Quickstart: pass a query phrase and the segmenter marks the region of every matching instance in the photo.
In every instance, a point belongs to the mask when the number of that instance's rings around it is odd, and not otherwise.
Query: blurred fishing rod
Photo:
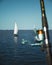
[[[42,17],[42,27],[44,34],[44,40],[46,47],[46,51],[47,61],[48,65],[52,65],[52,57],[50,45],[49,36],[48,23],[45,11],[44,0],[40,0],[41,11]]]
[[[49,47],[50,46],[49,39],[49,32],[48,27],[48,23],[45,11],[44,0],[40,0],[41,11],[42,17],[42,27],[44,34],[44,40],[46,47]]]

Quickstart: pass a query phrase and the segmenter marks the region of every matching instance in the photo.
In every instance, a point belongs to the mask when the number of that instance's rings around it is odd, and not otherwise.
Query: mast
[[[44,38],[46,46],[50,47],[49,46],[49,35],[48,28],[48,24],[46,15],[45,11],[44,0],[40,0],[41,11],[42,17],[42,28],[44,32]]]

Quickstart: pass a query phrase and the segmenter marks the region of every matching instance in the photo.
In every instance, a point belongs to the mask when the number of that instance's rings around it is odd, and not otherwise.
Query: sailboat
[[[14,32],[14,36],[18,36],[18,27],[15,21]]]

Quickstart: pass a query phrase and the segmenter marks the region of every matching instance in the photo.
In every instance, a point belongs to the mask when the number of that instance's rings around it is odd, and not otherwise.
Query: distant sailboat
[[[14,32],[14,36],[17,36],[18,34],[18,27],[15,21]]]
[[[33,30],[35,34],[37,34],[36,30],[37,32],[35,25]]]

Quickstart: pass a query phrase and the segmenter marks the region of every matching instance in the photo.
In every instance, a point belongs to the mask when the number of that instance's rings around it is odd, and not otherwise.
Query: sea
[[[40,45],[33,45],[36,44],[35,40],[34,36],[35,38],[35,34],[33,30],[19,30],[18,35],[19,36],[14,36],[13,31],[14,30],[0,30],[0,65],[51,65],[51,60],[52,62],[51,57],[52,59],[52,53],[51,55],[52,51],[52,30],[49,30],[49,34],[50,40],[49,39],[51,46],[50,48],[44,48],[42,44],[42,46]],[[27,42],[23,42],[23,40],[25,41]]]

